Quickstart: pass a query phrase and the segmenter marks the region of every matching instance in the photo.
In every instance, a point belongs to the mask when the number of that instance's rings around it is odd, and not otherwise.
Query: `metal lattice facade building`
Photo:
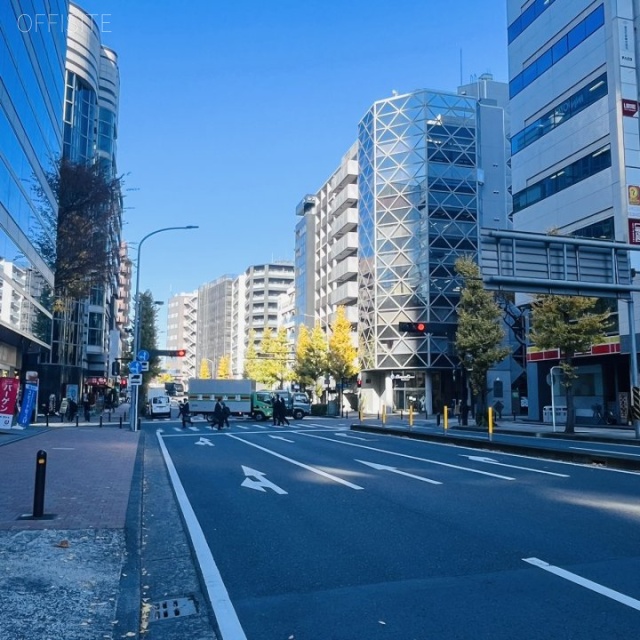
[[[477,97],[461,89],[458,94],[425,90],[392,97],[375,103],[362,120],[359,127],[359,351],[363,380],[363,393],[367,410],[379,410],[381,403],[394,408],[403,408],[420,399],[427,410],[453,396],[453,373],[459,363],[453,347],[459,299],[459,286],[454,267],[457,257],[465,255],[477,256],[479,225],[505,228],[507,221],[505,122],[502,106],[504,85],[482,77],[493,85],[499,100],[476,91]],[[418,336],[401,333],[398,326],[401,321],[426,321],[430,333]],[[490,218],[483,215],[483,207],[489,203]]]

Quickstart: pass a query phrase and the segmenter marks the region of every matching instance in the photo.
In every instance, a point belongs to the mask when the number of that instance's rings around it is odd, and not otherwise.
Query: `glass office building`
[[[383,405],[402,410],[411,405],[429,411],[456,396],[455,372],[460,365],[454,346],[460,290],[454,267],[456,259],[463,255],[477,257],[480,227],[506,228],[509,197],[506,189],[507,157],[504,112],[501,105],[506,102],[506,86],[488,76],[479,78],[499,94],[499,99],[461,87],[456,94],[424,90],[376,101],[359,124],[359,351],[362,374],[362,391],[368,411],[379,411]],[[426,322],[430,332],[417,336],[400,331],[399,322]]]
[[[65,72],[66,34],[59,24],[68,14],[68,1],[33,2],[33,14],[28,14],[18,0],[3,0],[0,5],[0,375],[12,375],[23,367],[25,356],[32,350],[49,347],[51,317],[47,309],[46,297],[53,286],[53,273],[43,257],[41,247],[55,243],[52,229],[43,210],[55,219],[57,206],[45,174],[52,168],[51,162],[60,156],[62,145],[62,110]],[[55,28],[35,21],[36,14],[50,16],[58,23]]]

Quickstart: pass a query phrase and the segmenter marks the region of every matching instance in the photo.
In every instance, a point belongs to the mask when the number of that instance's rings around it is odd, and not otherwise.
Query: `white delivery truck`
[[[153,419],[156,418],[171,418],[171,406],[170,399],[165,389],[164,385],[150,385],[147,390],[147,395],[146,412],[147,416]]]
[[[255,390],[255,382],[251,380],[223,379],[196,379],[189,379],[188,391],[189,411],[191,415],[203,415],[207,420],[212,421],[215,404],[218,399],[224,401],[232,415],[251,415],[252,409],[252,395]]]

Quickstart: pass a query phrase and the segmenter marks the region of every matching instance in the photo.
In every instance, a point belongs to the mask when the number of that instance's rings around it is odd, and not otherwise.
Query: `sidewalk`
[[[158,446],[154,423],[143,421],[142,431],[134,432],[112,420],[102,428],[92,421],[89,425],[57,427],[32,426],[24,430],[0,431],[0,566],[0,596],[4,612],[0,619],[0,637],[15,640],[109,640],[144,637],[153,640],[171,640],[179,638],[215,638],[189,545]],[[46,452],[46,475],[43,518],[34,518],[36,463],[40,451]],[[172,604],[174,598],[185,598],[182,610]]]

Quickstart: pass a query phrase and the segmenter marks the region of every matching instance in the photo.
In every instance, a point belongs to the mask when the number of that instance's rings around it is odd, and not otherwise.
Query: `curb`
[[[584,464],[591,464],[611,468],[636,471],[640,469],[640,459],[623,458],[624,454],[619,455],[606,453],[588,452],[578,452],[544,448],[528,444],[507,443],[490,440],[483,441],[466,437],[462,435],[443,435],[379,427],[375,425],[352,424],[349,430],[390,435],[420,440],[437,442],[466,447],[531,455],[547,459]],[[585,441],[584,437],[578,440]],[[596,441],[591,438],[587,441]],[[517,435],[523,435],[520,431]]]

